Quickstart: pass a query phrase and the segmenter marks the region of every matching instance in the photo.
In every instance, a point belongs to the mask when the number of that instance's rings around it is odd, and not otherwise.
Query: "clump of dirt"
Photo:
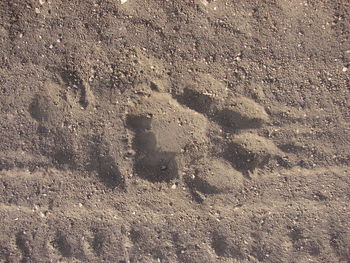
[[[0,262],[313,262],[350,262],[350,218],[349,135],[349,83],[350,47],[349,4],[342,1],[208,1],[116,0],[98,1],[16,1],[0,1],[0,138],[0,221],[2,229],[0,236]]]

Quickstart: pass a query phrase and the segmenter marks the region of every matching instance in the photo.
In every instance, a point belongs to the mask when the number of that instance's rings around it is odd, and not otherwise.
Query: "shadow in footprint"
[[[229,161],[235,169],[241,171],[245,175],[249,177],[249,174],[258,168],[262,168],[269,164],[270,160],[275,159],[281,158],[281,152],[275,145],[272,141],[260,136],[253,134],[248,133],[235,136],[236,137],[231,138],[231,142],[228,144],[223,153],[222,157]]]
[[[190,88],[185,88],[182,94],[174,96],[177,101],[183,105],[208,117],[210,120],[215,122],[222,127],[223,130],[227,132],[235,132],[246,129],[256,129],[262,127],[264,123],[264,109],[248,99],[238,100],[238,105],[240,103],[244,105],[242,108],[237,108],[229,106],[222,107],[222,103],[210,94],[202,93]]]
[[[92,247],[94,251],[94,252],[97,256],[101,256],[102,252],[103,244],[105,242],[104,235],[103,237],[102,233],[98,232],[98,229],[94,229],[93,231],[94,235],[92,242]]]
[[[211,116],[212,116],[215,110],[215,100],[212,98],[206,95],[189,88],[185,88],[182,94],[175,97],[178,102],[190,108],[191,109],[210,117]]]
[[[88,106],[87,93],[86,87],[82,78],[80,77],[78,72],[66,69],[60,69],[62,70],[58,70],[60,76],[65,85],[71,90],[75,97],[77,102],[83,107],[85,108]]]
[[[126,121],[127,126],[135,132],[135,135],[132,146],[136,152],[134,170],[138,176],[152,182],[169,182],[173,179],[178,177],[178,169],[176,159],[176,153],[161,151],[157,148],[156,138],[153,132],[150,131],[151,127],[151,119],[145,116],[129,115]]]
[[[212,115],[212,120],[219,124],[220,125],[227,130],[230,131],[246,129],[257,129],[262,127],[263,123],[261,120],[252,118],[248,118],[244,116],[238,112],[233,111],[229,109],[223,109],[219,111],[213,116]]]
[[[46,98],[44,96],[36,95],[29,106],[29,112],[32,118],[40,122],[44,122],[48,121],[50,112],[49,105],[50,105],[50,101]]]
[[[231,147],[226,149],[223,154],[223,158],[229,161],[235,169],[241,172],[245,177],[249,178],[251,177],[251,173],[253,173],[256,168],[261,168],[268,164],[270,157],[269,155],[263,155],[263,156],[247,151],[239,146],[235,145],[231,145]]]
[[[114,159],[106,148],[100,138],[94,138],[93,143],[90,148],[90,163],[87,169],[91,171],[96,171],[101,181],[108,187],[113,189],[119,187],[125,189],[125,181]]]
[[[214,186],[211,185],[202,178],[196,176],[193,178],[187,176],[183,178],[190,191],[191,195],[195,201],[199,203],[203,203],[205,199],[202,194],[207,195],[211,195],[220,193],[221,191]]]
[[[28,235],[24,232],[18,232],[16,236],[16,245],[21,252],[22,254],[22,258],[20,262],[23,263],[31,262],[32,254],[32,249],[31,244],[30,244],[32,240],[29,235]]]
[[[70,257],[73,255],[72,248],[68,241],[66,235],[60,232],[57,232],[56,235],[55,239],[51,242],[52,247],[56,249],[63,257]]]
[[[232,240],[225,235],[222,234],[217,232],[214,232],[212,236],[212,244],[211,244],[215,252],[218,256],[231,258],[231,257],[235,259],[240,261],[245,259],[244,258],[243,253],[238,245],[234,244],[233,240]]]
[[[221,192],[217,187],[211,185],[206,181],[204,179],[197,176],[194,179],[187,177],[185,179],[186,184],[188,185],[190,189],[195,189],[199,191],[204,194],[208,195],[217,194]]]

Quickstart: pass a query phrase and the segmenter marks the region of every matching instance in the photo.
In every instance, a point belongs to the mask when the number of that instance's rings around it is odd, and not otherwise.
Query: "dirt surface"
[[[218,0],[205,1],[163,0],[100,0],[1,0],[0,5],[0,233],[0,262],[112,262],[120,263],[143,262],[181,262],[190,263],[221,262],[350,262],[350,170],[349,123],[350,47],[349,2],[340,0],[319,1],[279,0],[274,1]]]

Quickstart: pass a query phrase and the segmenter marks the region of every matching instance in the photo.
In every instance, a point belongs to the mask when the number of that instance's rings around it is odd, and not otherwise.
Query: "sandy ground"
[[[349,21],[350,5],[349,1],[254,0],[185,0],[131,0],[125,1],[103,0],[1,0],[0,8],[0,263],[91,262],[131,263],[136,262],[202,263],[209,262],[329,262],[350,263],[350,200],[349,144],[350,26]]]

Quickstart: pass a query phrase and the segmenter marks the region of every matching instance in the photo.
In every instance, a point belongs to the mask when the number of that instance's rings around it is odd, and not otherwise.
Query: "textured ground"
[[[350,73],[350,5],[347,1],[221,0],[202,1],[129,0],[122,4],[116,0],[38,0],[1,0],[0,5],[0,239],[0,262],[115,262],[119,263],[146,262],[192,263],[217,262],[350,262],[350,124]]]

